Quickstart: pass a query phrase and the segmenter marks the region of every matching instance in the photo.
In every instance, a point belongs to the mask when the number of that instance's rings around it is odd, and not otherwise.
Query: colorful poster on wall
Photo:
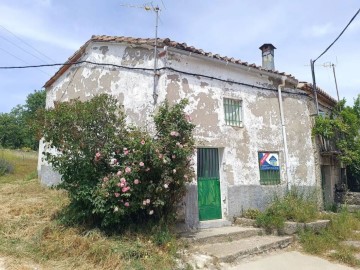
[[[279,160],[278,153],[270,152],[259,152],[259,164],[260,170],[264,171],[267,170],[279,170]]]

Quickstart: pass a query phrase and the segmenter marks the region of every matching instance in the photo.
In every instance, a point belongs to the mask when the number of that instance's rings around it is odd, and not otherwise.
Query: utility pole
[[[158,94],[157,90],[158,76],[159,78],[157,63],[158,58],[157,49],[158,29],[159,11],[161,11],[159,7],[157,6],[153,7],[151,3],[149,4],[151,5],[144,4],[144,6],[137,6],[125,4],[121,4],[121,6],[131,8],[137,8],[144,9],[147,11],[154,11],[156,15],[155,22],[155,33],[154,52],[154,69],[153,92],[154,105],[158,104],[157,103]]]
[[[332,64],[333,73],[335,82],[336,90],[337,94],[338,102],[340,101],[338,87],[336,76],[335,70],[335,66],[336,65]]]
[[[317,95],[317,91],[316,80],[315,75],[314,64],[316,60],[315,61],[311,60],[310,61],[311,71],[312,73],[313,87],[314,100],[316,111],[316,115],[319,115],[319,107]]]
[[[159,10],[160,10],[158,6],[157,6],[152,9],[156,12],[155,31],[155,37],[154,56],[154,78],[153,89],[153,93],[154,105],[158,104],[157,103],[158,94],[157,90],[157,86],[159,75],[157,69],[157,57],[158,59],[157,48],[158,30],[158,24]]]

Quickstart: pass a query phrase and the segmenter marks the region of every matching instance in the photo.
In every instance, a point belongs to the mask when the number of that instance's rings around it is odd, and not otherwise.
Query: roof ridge
[[[286,76],[289,78],[296,80],[294,76],[290,74],[276,70],[272,70],[266,69],[261,66],[259,66],[254,63],[250,64],[239,59],[235,59],[232,57],[223,56],[210,52],[206,52],[202,49],[199,49],[193,46],[189,46],[184,41],[183,43],[171,40],[170,38],[157,38],[159,48],[160,46],[166,46],[198,54],[209,58],[216,59],[226,62],[230,62],[234,64],[253,68],[259,70],[264,71],[278,75]],[[156,38],[141,38],[121,36],[97,35],[92,35],[90,39],[81,46],[72,56],[68,58],[66,64],[76,62],[81,56],[90,42],[125,42],[135,44],[143,45],[145,44],[153,46]],[[49,86],[64,72],[69,68],[69,65],[64,65],[45,83],[45,87]]]

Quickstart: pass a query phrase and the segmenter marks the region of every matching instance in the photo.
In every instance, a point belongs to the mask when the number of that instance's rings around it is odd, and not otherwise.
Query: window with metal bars
[[[278,152],[260,152],[259,151],[258,156],[260,175],[260,184],[265,185],[273,185],[280,184],[280,174],[279,157]]]
[[[226,125],[235,126],[242,126],[242,101],[240,100],[232,99],[228,98],[224,98],[223,100],[224,108],[225,119]]]

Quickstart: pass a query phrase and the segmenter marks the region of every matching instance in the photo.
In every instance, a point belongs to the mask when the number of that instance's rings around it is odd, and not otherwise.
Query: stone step
[[[246,257],[258,254],[275,249],[285,248],[290,245],[293,241],[293,236],[281,236],[266,235],[264,236],[254,236],[230,242],[219,243],[213,244],[207,244],[198,246],[197,248],[199,252],[216,257],[219,261],[227,263],[232,263],[238,261]]]
[[[345,204],[341,204],[341,208],[347,208],[349,212],[355,212],[360,211],[360,205]]]
[[[263,230],[258,228],[251,228],[236,226],[229,226],[227,227],[214,228],[206,229],[202,229],[195,232],[186,232],[181,234],[181,237],[185,240],[191,243],[202,244],[210,244],[214,243],[227,242],[241,239],[246,238],[263,234]]]

